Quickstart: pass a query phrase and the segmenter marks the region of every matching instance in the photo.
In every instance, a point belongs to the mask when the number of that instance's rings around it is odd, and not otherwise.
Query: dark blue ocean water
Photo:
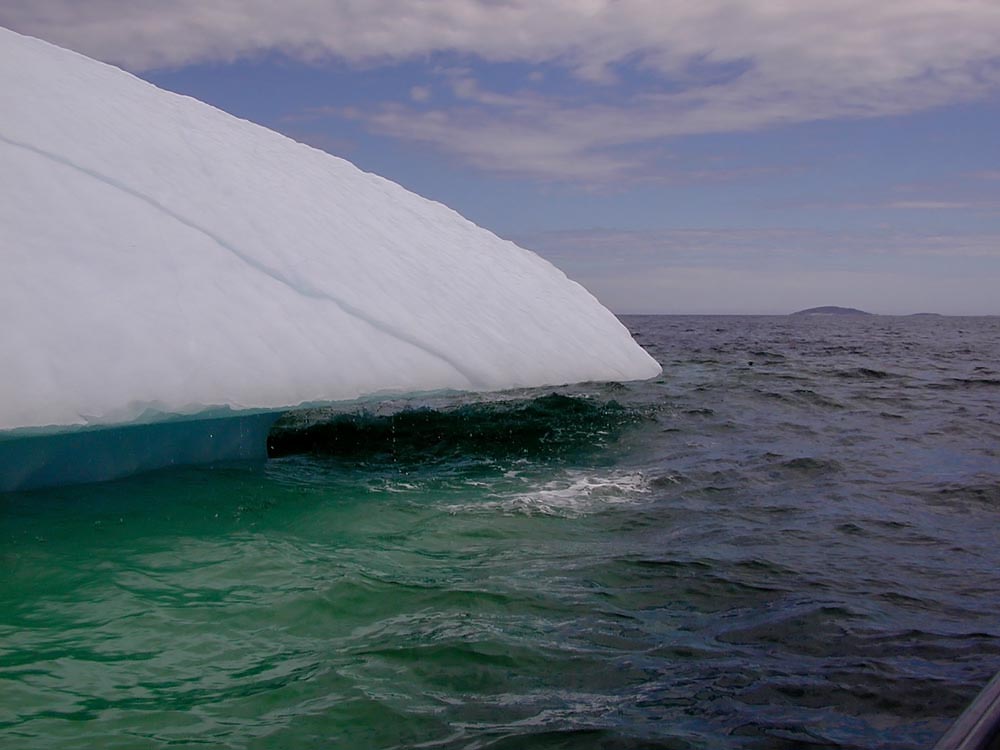
[[[644,383],[591,385],[506,394],[486,400],[399,401],[348,413],[314,412],[289,419],[272,435],[271,461],[163,471],[110,483],[0,496],[0,748],[929,748],[1000,664],[1000,318],[631,317],[624,320],[664,368],[664,377]]]

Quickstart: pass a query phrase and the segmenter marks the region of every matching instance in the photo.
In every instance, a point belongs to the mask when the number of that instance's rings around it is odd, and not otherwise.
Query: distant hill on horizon
[[[859,309],[846,307],[834,306],[819,306],[798,311],[790,314],[797,316],[829,316],[833,315],[838,316],[869,316],[873,314]]]

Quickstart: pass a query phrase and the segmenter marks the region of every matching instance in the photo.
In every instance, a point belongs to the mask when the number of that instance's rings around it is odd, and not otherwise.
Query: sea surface
[[[643,383],[596,384],[459,399],[400,400],[348,411],[315,411],[287,418],[271,436],[272,460],[171,470],[104,484],[0,495],[0,749],[195,748],[929,748],[1000,666],[1000,318],[876,317],[625,317],[635,336],[664,366],[663,377]]]

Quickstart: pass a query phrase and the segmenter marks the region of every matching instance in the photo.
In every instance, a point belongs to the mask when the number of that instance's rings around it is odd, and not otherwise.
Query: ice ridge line
[[[485,381],[472,371],[435,347],[370,315],[364,311],[322,290],[295,282],[243,252],[222,238],[150,197],[115,179],[78,164],[65,157],[8,137],[0,132],[0,141],[16,148],[20,148],[75,170],[129,195],[143,202],[185,226],[202,234],[255,270],[288,287],[297,293],[307,297],[331,302],[344,312],[383,333],[412,346],[445,363],[467,380],[471,387],[485,387]]]

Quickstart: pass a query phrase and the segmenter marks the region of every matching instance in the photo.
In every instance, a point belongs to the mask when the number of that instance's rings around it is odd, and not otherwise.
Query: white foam
[[[576,517],[595,514],[616,506],[631,505],[645,500],[651,491],[644,475],[640,472],[612,471],[602,473],[574,470],[538,485],[491,494],[494,499],[473,503],[454,504],[447,507],[450,513],[486,512],[513,515],[537,515],[567,517]],[[525,484],[533,485],[531,477],[520,477]],[[514,478],[517,474],[506,477]]]
[[[461,390],[480,391],[596,380],[629,380],[655,376],[661,369],[593,297],[546,261],[476,226],[451,210],[341,160],[194,100],[163,91],[116,68],[30,38],[0,29],[0,353],[0,432],[28,427],[115,424],[219,409],[267,409],[340,401],[374,394]]]

